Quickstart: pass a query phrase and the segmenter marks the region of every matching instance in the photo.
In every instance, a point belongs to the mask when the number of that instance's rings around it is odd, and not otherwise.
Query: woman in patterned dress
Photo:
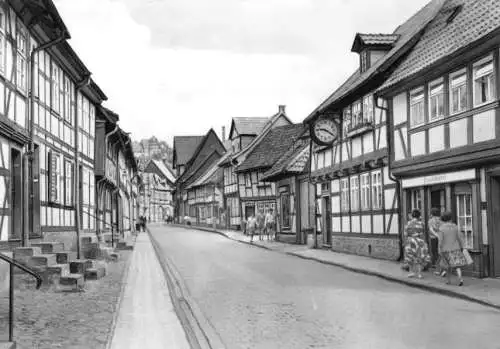
[[[447,284],[451,284],[451,279],[452,269],[455,269],[459,280],[458,285],[462,287],[463,283],[461,267],[466,266],[467,262],[463,253],[464,243],[462,235],[458,227],[455,223],[451,222],[452,214],[451,212],[446,212],[440,217],[443,223],[439,228],[439,248],[441,255],[446,262],[448,267],[447,278]]]
[[[420,220],[421,214],[419,210],[415,208],[411,214],[412,219],[407,224],[404,231],[405,245],[404,249],[405,261],[409,266],[410,270],[408,277],[413,277],[417,276],[420,280],[422,277],[422,269],[426,264],[430,262],[430,257],[427,244],[424,239],[424,223]]]

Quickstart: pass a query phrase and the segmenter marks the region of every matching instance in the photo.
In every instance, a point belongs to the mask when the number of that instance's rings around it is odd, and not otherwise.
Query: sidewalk
[[[401,269],[401,264],[396,262],[334,252],[330,250],[314,249],[306,245],[297,245],[265,240],[260,242],[255,235],[252,245],[302,258],[336,266],[356,272],[380,277],[387,280],[445,295],[470,301],[495,308],[500,310],[500,279],[478,279],[464,276],[464,286],[446,285],[445,278],[438,277],[429,272],[424,272],[424,279],[407,279],[407,272]],[[192,228],[218,233],[238,242],[250,244],[250,237],[238,231],[224,230],[216,230],[192,226]],[[453,277],[452,282],[457,279]],[[188,226],[180,226],[186,228]]]
[[[182,326],[176,314],[170,298],[166,280],[147,233],[140,233],[137,237],[127,278],[124,293],[122,298],[110,348],[115,349],[137,348],[150,349],[173,348],[186,349],[190,348]]]

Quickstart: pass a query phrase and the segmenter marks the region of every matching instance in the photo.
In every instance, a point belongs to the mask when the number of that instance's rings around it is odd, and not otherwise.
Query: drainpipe
[[[34,144],[33,140],[34,132],[34,108],[35,102],[34,100],[35,96],[34,94],[35,78],[38,74],[35,71],[35,56],[41,51],[54,46],[70,38],[69,33],[65,30],[60,37],[46,43],[33,48],[30,54],[30,90],[29,97],[30,101],[29,114],[29,140],[28,149],[25,155],[24,166],[24,178],[23,189],[24,191],[23,196],[24,200],[23,205],[24,210],[23,215],[23,231],[22,246],[26,247],[29,243],[29,223],[30,219],[29,204],[31,202],[33,203],[32,207],[34,207],[33,196],[30,192],[30,184],[33,184],[33,176],[34,178],[33,168],[30,175],[29,170],[32,166],[34,154]]]
[[[386,111],[386,139],[388,151],[388,177],[396,183],[396,194],[398,198],[398,207],[401,211],[401,203],[399,199],[401,198],[401,186],[400,182],[392,173],[391,168],[392,160],[391,156],[392,152],[392,139],[391,135],[392,131],[392,125],[390,113],[390,109],[379,104],[379,97],[376,93],[374,96],[375,102],[375,106],[380,109]],[[399,238],[400,259],[404,258],[403,257],[403,252],[402,229],[402,225],[403,219],[401,214],[398,214]]]
[[[75,117],[74,124],[74,140],[75,144],[74,148],[75,154],[74,186],[75,214],[75,226],[77,238],[77,257],[79,260],[81,256],[80,245],[80,240],[81,228],[80,215],[81,211],[79,190],[80,182],[80,178],[79,166],[80,162],[79,157],[79,126],[78,103],[78,95],[81,89],[82,89],[90,84],[90,71],[85,76],[83,80],[75,86],[75,98],[74,113]]]
[[[314,244],[314,249],[318,249],[317,238],[317,227],[316,206],[316,188],[314,184],[314,212],[313,216],[314,221],[313,224],[314,232],[313,230]],[[309,181],[308,190],[308,197],[310,200],[311,194],[310,196],[311,177],[312,169],[311,171],[312,165],[313,152],[312,139],[310,139],[309,150],[309,174],[308,183]],[[311,205],[309,205],[308,210],[310,210]],[[310,214],[309,212],[309,216],[311,216]]]

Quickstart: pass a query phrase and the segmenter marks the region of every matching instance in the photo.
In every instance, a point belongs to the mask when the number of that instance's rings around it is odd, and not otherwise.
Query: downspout
[[[80,215],[81,211],[79,190],[80,182],[80,177],[79,166],[80,162],[79,157],[79,143],[78,139],[79,131],[78,99],[78,95],[81,89],[85,87],[90,84],[90,73],[87,73],[83,80],[75,86],[75,98],[74,113],[75,117],[74,124],[75,159],[74,182],[74,189],[75,211],[75,224],[77,239],[77,257],[79,260],[81,256],[80,245],[80,226],[81,228]]]
[[[391,135],[393,131],[392,128],[392,119],[390,113],[390,108],[379,105],[379,97],[376,93],[374,96],[376,108],[386,111],[386,140],[388,152],[388,178],[396,183],[396,193],[398,200],[398,208],[400,211],[402,206],[400,201],[401,197],[401,185],[399,180],[393,175],[391,170],[392,158],[392,139]],[[397,215],[398,221],[399,233],[398,231],[399,239],[400,259],[404,258],[403,257],[402,220],[403,222],[401,212]]]
[[[316,188],[314,188],[314,209],[313,220],[314,218],[313,224],[314,230],[313,234],[314,238],[314,248],[316,249],[318,248],[317,239],[317,227],[316,206]],[[313,148],[312,143],[312,139],[310,139],[309,150],[309,176],[308,183],[309,181],[308,190],[308,198],[312,197],[311,196],[310,193],[310,189],[312,182],[311,183],[312,163],[313,154],[312,152]],[[308,210],[310,210],[311,205],[310,204]],[[309,211],[309,213],[309,218],[311,215]]]
[[[24,167],[23,206],[24,210],[23,215],[23,231],[22,246],[28,246],[29,240],[29,225],[30,217],[29,206],[30,200],[33,204],[32,207],[34,208],[33,196],[30,192],[30,184],[33,184],[34,172],[29,173],[29,169],[32,168],[34,153],[34,144],[33,140],[34,132],[34,108],[35,102],[34,97],[35,76],[38,76],[38,72],[35,72],[35,56],[41,51],[54,46],[70,38],[69,33],[65,30],[60,37],[46,43],[33,48],[30,54],[30,90],[29,97],[30,101],[29,116],[29,139],[28,150],[25,155]]]

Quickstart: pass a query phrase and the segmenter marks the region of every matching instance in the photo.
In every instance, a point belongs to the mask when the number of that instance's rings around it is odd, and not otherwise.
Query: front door
[[[322,207],[321,205],[322,210],[321,214],[322,218],[322,225],[324,229],[323,234],[323,242],[328,245],[331,245],[331,217],[330,202],[330,198],[328,197],[323,197],[322,200]]]
[[[11,152],[11,187],[10,185],[11,193],[12,223],[12,226],[10,239],[14,239],[14,240],[22,238],[22,156],[20,151],[16,149],[12,149]]]
[[[245,218],[247,221],[249,217],[254,216],[255,216],[255,206],[251,205],[252,206],[246,206],[245,209]]]

